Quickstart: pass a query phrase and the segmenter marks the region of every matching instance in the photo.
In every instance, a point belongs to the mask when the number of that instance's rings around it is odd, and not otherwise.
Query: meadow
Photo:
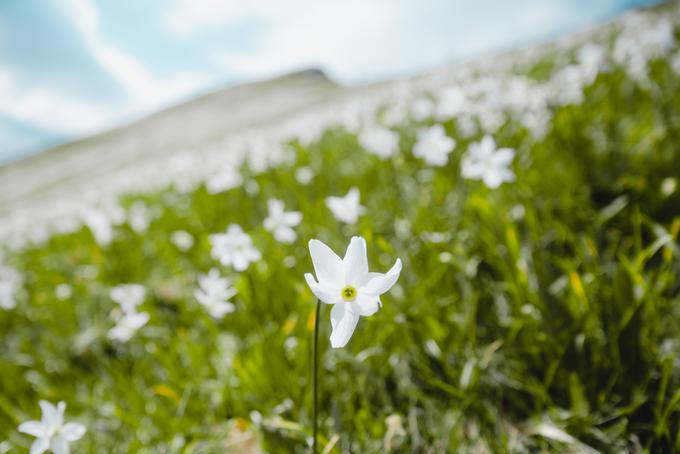
[[[166,188],[122,197],[118,214],[92,215],[77,229],[5,253],[0,273],[5,288],[0,313],[0,452],[28,452],[34,438],[17,430],[24,421],[41,419],[38,401],[66,402],[65,420],[81,423],[88,431],[71,445],[71,451],[124,453],[307,452],[311,428],[311,352],[316,299],[303,275],[314,271],[308,247],[309,239],[320,239],[342,256],[353,234],[366,238],[370,270],[385,273],[399,257],[403,263],[401,275],[374,315],[362,318],[345,348],[330,348],[330,306],[321,305],[320,444],[328,452],[679,452],[680,448],[680,62],[678,27],[671,22],[670,37],[621,34],[498,76],[474,73],[440,91],[414,92],[377,108],[359,122],[330,128],[311,140],[292,140],[284,145],[285,159],[261,171],[243,162],[233,185]],[[221,261],[214,238],[234,224],[240,226],[260,254],[245,264]],[[289,222],[294,238],[272,229],[272,198],[301,215],[300,223]],[[131,310],[112,298],[112,289],[124,284],[140,284],[144,293]],[[210,270],[230,282],[214,283],[227,306],[196,296]],[[111,332],[129,313],[146,315],[120,332]],[[327,197],[342,197],[354,193],[333,209]]]

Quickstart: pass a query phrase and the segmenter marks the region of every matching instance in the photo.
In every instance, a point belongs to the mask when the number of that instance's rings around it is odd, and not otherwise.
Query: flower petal
[[[400,274],[402,267],[402,262],[398,258],[392,268],[386,274],[378,273],[368,273],[364,281],[360,285],[359,291],[363,294],[378,296],[388,291],[396,282]]]
[[[356,299],[354,303],[356,307],[357,312],[362,316],[370,316],[374,314],[379,310],[380,306],[380,300],[378,296],[365,294],[359,294]]]
[[[61,436],[57,435],[52,438],[51,441],[50,446],[54,454],[69,454],[70,451],[68,441]]]
[[[310,289],[314,294],[318,298],[323,302],[327,304],[334,304],[340,301],[340,288],[335,288],[326,284],[322,284],[316,281],[311,273],[306,273],[305,278]]]
[[[345,273],[345,283],[356,284],[360,278],[368,273],[368,267],[366,243],[363,237],[355,236],[351,238],[350,243],[347,248],[343,262]]]
[[[63,413],[66,405],[62,402],[59,403],[59,408],[51,403],[42,399],[39,403],[42,413],[42,421],[43,425],[49,428],[61,426],[63,423]]]
[[[504,167],[509,165],[512,161],[515,155],[515,150],[508,148],[502,148],[497,150],[493,155],[493,162],[498,166]]]
[[[30,450],[30,454],[42,454],[49,449],[49,447],[50,443],[48,438],[37,438],[32,444]]]
[[[32,436],[40,438],[45,436],[47,432],[45,427],[41,421],[28,421],[19,425],[18,430],[20,432],[25,433]]]
[[[297,211],[292,211],[294,212],[286,212],[282,214],[282,219],[285,224],[291,227],[297,226],[302,220],[302,213]]]
[[[334,305],[331,311],[331,318],[332,332],[330,338],[332,348],[342,348],[347,344],[355,329],[359,319],[359,314],[353,304],[344,304],[340,303]]]
[[[60,433],[63,438],[68,441],[75,441],[81,438],[86,433],[86,429],[84,425],[77,423],[71,422],[64,425],[61,430]]]
[[[309,243],[310,254],[312,259],[316,275],[319,282],[331,284],[338,287],[342,287],[343,283],[344,273],[343,262],[329,247],[319,240],[311,239]]]

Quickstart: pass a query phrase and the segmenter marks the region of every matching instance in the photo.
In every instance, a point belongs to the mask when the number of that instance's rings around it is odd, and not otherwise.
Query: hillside
[[[417,77],[354,88],[339,87],[314,70],[217,92],[111,132],[57,148],[2,169],[1,235],[6,245],[0,271],[0,452],[56,451],[129,453],[308,452],[317,420],[320,450],[326,453],[680,452],[680,2],[671,2],[550,43],[446,67]],[[312,411],[314,332],[319,333],[319,412]]]

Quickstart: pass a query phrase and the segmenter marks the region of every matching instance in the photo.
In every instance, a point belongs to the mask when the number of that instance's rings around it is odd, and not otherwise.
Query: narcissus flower
[[[49,402],[42,400],[39,402],[42,412],[42,419],[39,421],[28,421],[21,424],[18,428],[19,431],[33,436],[38,438],[33,443],[30,449],[30,454],[41,454],[50,449],[56,454],[68,454],[70,450],[69,443],[80,439],[86,433],[86,428],[81,424],[72,422],[68,423],[64,423],[64,413],[66,406],[65,402],[60,402],[55,406]]]
[[[263,224],[266,230],[270,231],[278,242],[285,243],[293,243],[297,238],[297,234],[292,228],[300,224],[302,217],[302,213],[297,211],[286,212],[284,204],[281,200],[273,198],[268,200],[268,209],[269,213]]]
[[[344,197],[330,196],[326,198],[326,204],[337,220],[348,224],[352,224],[356,223],[358,216],[365,212],[365,207],[359,204],[360,196],[359,189],[352,187]]]
[[[224,234],[214,234],[210,235],[210,240],[212,247],[211,255],[223,265],[227,266],[231,265],[238,272],[246,270],[251,262],[259,261],[261,258],[261,253],[253,245],[252,238],[242,230],[240,226],[232,223]]]
[[[113,288],[110,292],[110,296],[120,307],[120,311],[114,311],[113,315],[116,320],[116,324],[108,333],[109,339],[121,342],[128,342],[136,332],[141,328],[146,325],[150,318],[148,313],[144,312],[138,312],[137,307],[143,303],[145,295],[145,288],[138,284],[124,284]]]
[[[389,129],[377,125],[373,125],[361,131],[358,137],[360,143],[367,151],[383,159],[396,155],[399,151],[399,134]]]
[[[309,247],[317,279],[310,273],[305,274],[306,281],[312,291],[322,302],[332,305],[331,316],[332,333],[330,339],[332,348],[340,348],[345,346],[351,337],[361,316],[370,316],[377,312],[381,306],[380,296],[392,288],[399,276],[402,266],[401,260],[397,259],[392,268],[386,273],[369,272],[365,239],[356,236],[351,239],[343,260],[324,243],[315,239],[310,240]]]
[[[219,271],[213,267],[207,275],[198,275],[200,289],[195,290],[194,295],[200,304],[205,307],[212,317],[219,319],[223,318],[225,314],[235,311],[235,305],[228,300],[238,293],[231,285],[230,281],[226,278],[221,277]]]
[[[422,158],[427,164],[437,166],[443,166],[447,163],[449,154],[454,148],[456,144],[455,140],[447,136],[443,126],[439,125],[435,125],[429,128],[421,129],[418,132],[418,140],[413,149],[413,154],[417,157]]]
[[[143,303],[145,296],[145,289],[142,285],[136,284],[121,284],[111,289],[109,293],[112,300],[121,306],[122,310],[125,312],[130,312],[135,311],[137,307]]]
[[[479,142],[471,145],[467,154],[464,158],[461,164],[461,173],[463,177],[470,179],[482,179],[488,188],[494,189],[500,186],[502,183],[514,181],[515,175],[509,167],[515,155],[515,151],[508,148],[504,148],[496,149],[496,144],[492,137],[487,135]]]

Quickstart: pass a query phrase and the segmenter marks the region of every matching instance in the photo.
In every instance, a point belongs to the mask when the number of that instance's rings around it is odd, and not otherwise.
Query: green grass
[[[411,154],[418,126],[410,122],[401,128],[401,154],[385,162],[361,149],[355,135],[341,129],[330,130],[308,148],[292,142],[296,160],[254,176],[244,167],[244,178],[258,182],[259,193],[248,196],[241,187],[213,196],[201,187],[187,195],[168,189],[124,199],[124,206],[140,198],[158,213],[146,233],[137,234],[126,225],[117,228],[113,244],[100,248],[87,229],[52,237],[47,243],[12,254],[7,260],[24,274],[25,283],[16,310],[0,311],[0,437],[24,453],[32,440],[15,429],[24,420],[39,418],[38,399],[68,402],[67,419],[85,423],[89,432],[73,445],[74,452],[223,452],[235,429],[247,427],[268,452],[305,452],[304,439],[311,434],[311,324],[315,302],[302,276],[313,269],[305,242],[317,237],[340,252],[354,233],[366,237],[371,269],[385,272],[398,256],[405,264],[397,286],[383,298],[384,307],[374,316],[363,319],[346,349],[330,350],[328,308],[321,313],[321,444],[337,435],[335,452],[381,452],[387,442],[397,452],[561,451],[581,448],[538,435],[548,423],[591,447],[606,452],[642,449],[648,452],[680,451],[680,189],[669,195],[660,190],[666,179],[680,177],[680,81],[663,59],[651,63],[651,85],[636,85],[620,68],[599,75],[582,105],[555,108],[546,137],[537,139],[511,117],[494,135],[498,144],[518,150],[513,166],[518,181],[494,190],[460,177],[460,158],[472,139],[458,137],[454,120],[444,125],[459,144],[444,168],[429,168]],[[220,270],[235,280],[237,311],[216,322],[193,298],[197,275],[219,265],[211,258],[208,234],[223,231],[232,222],[244,227],[264,257],[240,275],[227,267]],[[152,315],[149,323],[126,344],[115,344],[105,338],[114,304],[107,295],[111,286],[131,282],[145,285],[148,296],[140,309]],[[270,196],[305,214],[294,245],[278,244],[262,226]],[[367,212],[354,227],[337,223],[323,202],[327,195],[343,195],[352,186],[359,187]],[[170,241],[171,233],[182,228],[197,239],[193,248],[183,254]],[[309,165],[317,175],[307,187],[294,180],[295,169]],[[73,286],[73,297],[63,301],[55,297],[55,287],[63,282]],[[386,438],[390,415],[398,415],[403,429]],[[445,242],[431,242],[431,232],[441,232]]]

